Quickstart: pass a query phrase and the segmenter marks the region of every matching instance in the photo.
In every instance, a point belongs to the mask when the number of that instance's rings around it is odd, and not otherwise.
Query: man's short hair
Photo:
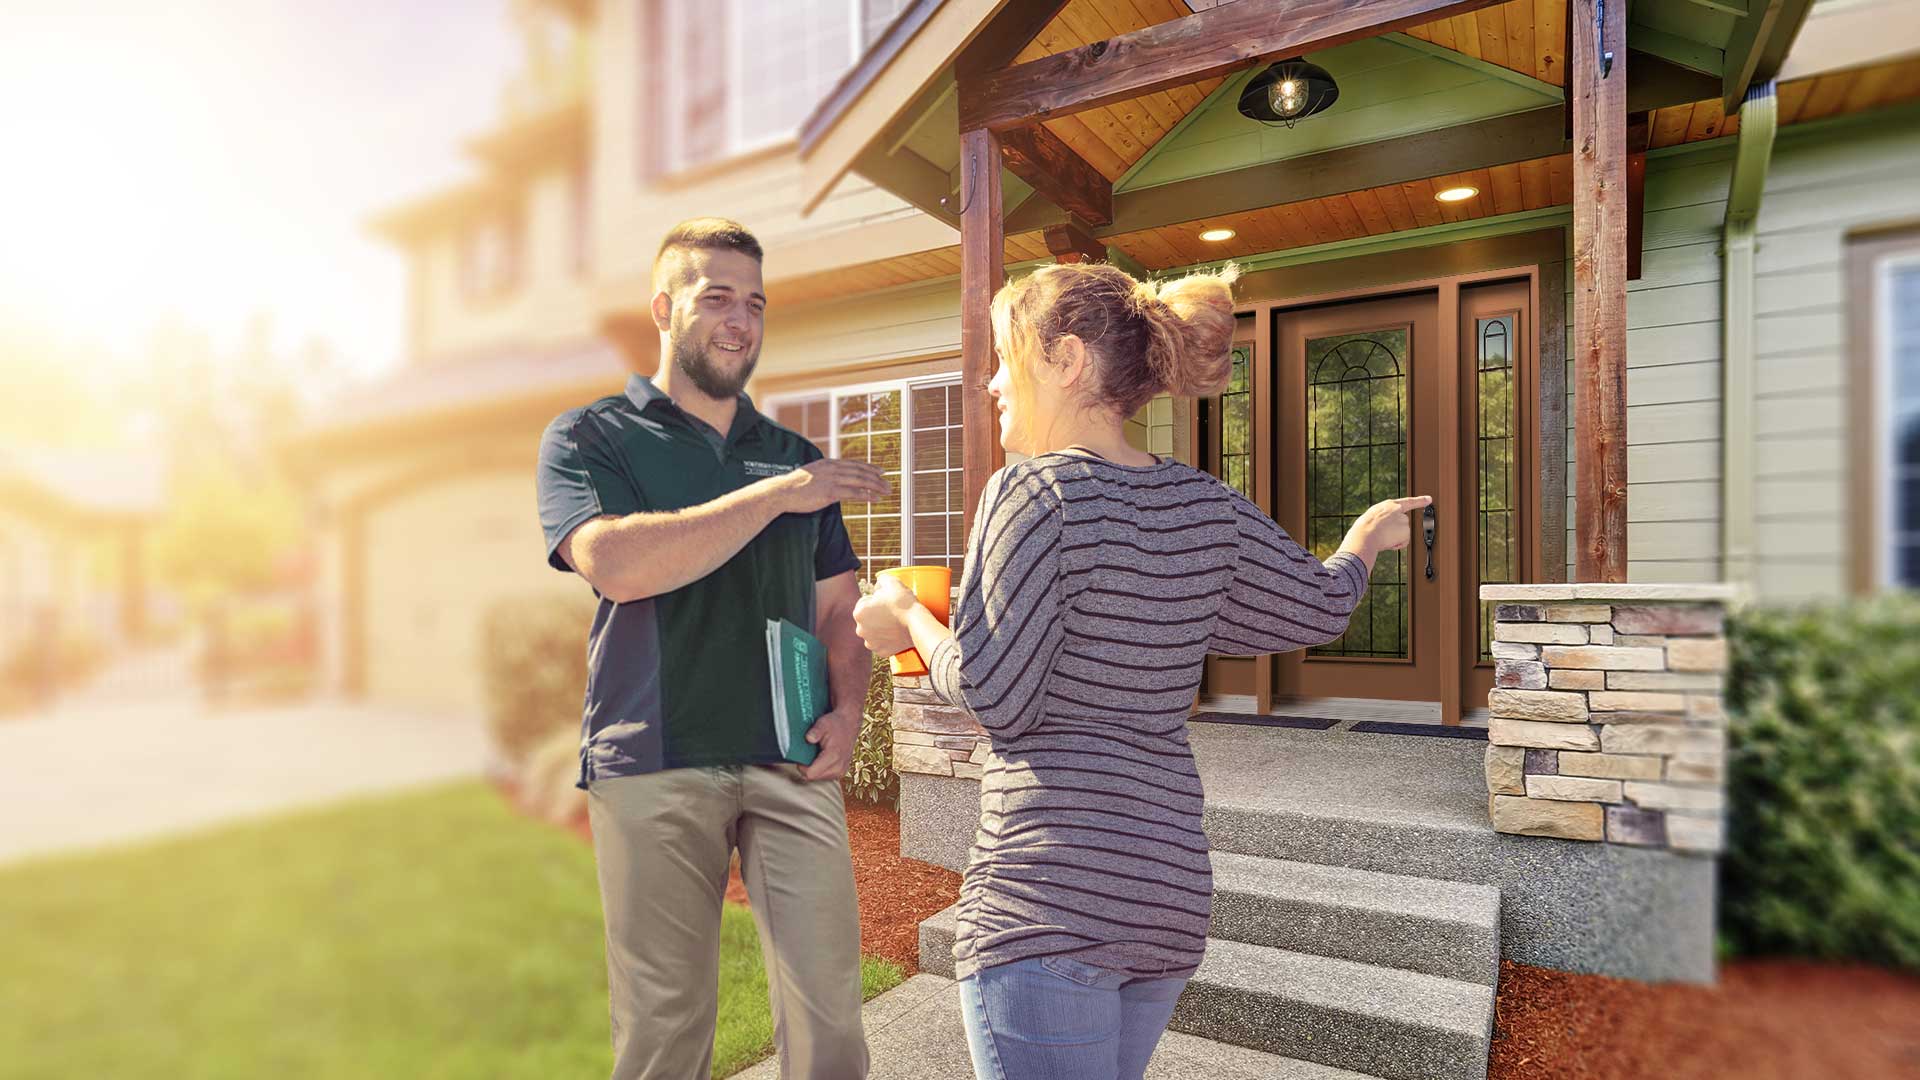
[[[731,250],[750,256],[757,262],[764,262],[763,249],[756,237],[741,224],[727,219],[712,217],[702,217],[681,222],[668,232],[659,248],[653,266],[653,283],[656,290],[672,291],[681,284],[690,268],[686,254],[696,250]]]

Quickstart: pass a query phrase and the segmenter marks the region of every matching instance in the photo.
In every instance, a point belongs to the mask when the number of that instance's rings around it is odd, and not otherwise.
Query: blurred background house
[[[676,220],[708,213],[739,218],[763,238],[772,304],[755,400],[833,454],[876,459],[896,477],[903,501],[846,509],[869,570],[908,561],[957,563],[965,534],[959,377],[959,168],[952,75],[915,35],[936,5],[892,0],[796,0],[776,5],[526,1],[513,5],[523,69],[502,91],[497,124],[466,139],[474,178],[383,212],[371,225],[407,258],[409,363],[393,377],[350,394],[288,443],[284,459],[313,489],[319,519],[324,687],[383,700],[472,708],[479,704],[478,627],[487,608],[507,596],[578,595],[580,584],[543,566],[533,514],[532,449],[546,420],[656,367],[646,276],[657,238]],[[1913,482],[1895,431],[1917,391],[1893,376],[1911,334],[1893,297],[1914,280],[1920,206],[1910,171],[1920,156],[1920,35],[1907,4],[1825,0],[1784,6],[1757,47],[1748,22],[1714,4],[1639,5],[1627,26],[1648,108],[1637,117],[1637,278],[1629,285],[1627,407],[1631,581],[1743,581],[1765,598],[1813,598],[1914,580]],[[1371,261],[1464,263],[1516,236],[1566,236],[1572,192],[1565,153],[1291,202],[1285,189],[1265,193],[1276,209],[1183,220],[1180,193],[1250,166],[1366,146],[1395,168],[1419,132],[1468,123],[1488,139],[1563,107],[1565,5],[1517,0],[1310,57],[1343,81],[1339,105],[1293,130],[1261,130],[1233,108],[1246,72],[1048,123],[1113,189],[1119,221],[1069,237],[1059,208],[1012,172],[1004,174],[1007,264],[1098,256],[1162,274],[1231,257],[1336,289]],[[1573,565],[1572,381],[1548,369],[1565,365],[1572,275],[1548,238],[1541,295],[1523,315],[1513,350],[1542,365],[1539,446],[1509,462],[1533,502],[1501,526],[1538,549],[1506,556],[1488,580],[1563,577]],[[1142,445],[1200,463],[1246,489],[1277,466],[1273,423],[1255,404],[1270,358],[1251,321],[1234,390],[1212,402],[1156,401],[1130,427]],[[1189,13],[1181,0],[1076,0],[1054,5],[1018,58],[1040,57]],[[1775,50],[1778,138],[1744,140],[1721,91],[1742,48]],[[822,129],[862,125],[858,153],[801,154],[798,136],[806,123]],[[1754,238],[1750,288],[1722,271],[1729,229]],[[1265,701],[1251,664],[1213,678],[1215,694]],[[886,117],[859,103],[880,69],[907,90]],[[1434,202],[1445,186],[1473,189],[1463,203]],[[1729,345],[1744,352],[1733,374],[1722,363]]]

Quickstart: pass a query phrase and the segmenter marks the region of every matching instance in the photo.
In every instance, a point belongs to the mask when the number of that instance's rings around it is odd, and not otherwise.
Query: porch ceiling
[[[1118,180],[1226,80],[1215,78],[1042,123],[1110,181]],[[1193,10],[1182,0],[1072,0],[1013,60],[1017,64],[1059,53],[1191,14]]]
[[[1564,154],[1281,204],[1251,211],[1107,237],[1106,241],[1152,270],[1170,269],[1223,259],[1361,238],[1572,203],[1572,158]],[[1463,202],[1441,203],[1435,193],[1457,185],[1473,185],[1481,194]],[[1215,244],[1198,238],[1203,229],[1233,228],[1235,237]]]
[[[1407,35],[1528,76],[1556,86],[1565,87],[1565,38],[1566,0],[1511,0],[1504,4],[1412,27],[1405,31]]]

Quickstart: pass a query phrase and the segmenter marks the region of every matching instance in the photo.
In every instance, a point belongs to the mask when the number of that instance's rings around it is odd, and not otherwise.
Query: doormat
[[[1190,722],[1201,722],[1317,730],[1327,730],[1341,721],[1335,719],[1289,716],[1245,714],[1220,712],[1200,712],[1189,717]]]
[[[1481,740],[1487,739],[1486,729],[1472,727],[1400,722],[1365,721],[1353,725],[1349,730],[1354,732],[1395,734],[1421,736]]]

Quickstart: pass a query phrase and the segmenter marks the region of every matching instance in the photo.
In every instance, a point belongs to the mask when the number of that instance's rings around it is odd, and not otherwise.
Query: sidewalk
[[[0,720],[0,865],[28,857],[124,843],[368,794],[482,774],[488,747],[480,719],[333,702],[266,708],[209,709],[192,690],[159,688],[147,694],[92,693],[66,701],[48,713]]]

